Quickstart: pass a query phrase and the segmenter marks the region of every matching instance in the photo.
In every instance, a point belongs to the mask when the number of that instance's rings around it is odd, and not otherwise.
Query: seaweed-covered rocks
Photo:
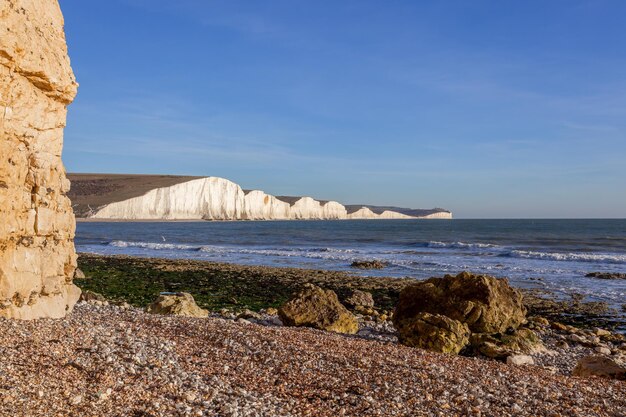
[[[341,333],[353,334],[358,331],[358,323],[356,317],[345,308],[339,301],[335,292],[331,290],[326,290],[311,284],[307,284],[286,303],[280,307],[278,313],[283,323],[288,326],[303,326]]]
[[[352,262],[351,266],[352,268],[363,269],[382,269],[386,267],[387,265],[388,264],[379,260],[358,260],[353,262]]]
[[[592,272],[585,275],[587,277],[594,278],[611,280],[616,279],[626,279],[626,273],[603,272],[602,272]]]
[[[192,295],[188,293],[181,292],[179,293],[161,293],[157,299],[146,309],[147,313],[166,315],[173,315],[191,317],[208,317],[208,311],[201,308],[197,305]]]

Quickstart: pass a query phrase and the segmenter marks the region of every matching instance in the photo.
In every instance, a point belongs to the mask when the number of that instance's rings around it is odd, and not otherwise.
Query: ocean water
[[[416,278],[421,279],[465,270],[509,278],[512,284],[520,287],[546,289],[565,297],[574,292],[585,295],[587,301],[604,301],[619,309],[626,301],[626,280],[605,280],[584,277],[589,271],[626,272],[626,220],[392,220],[356,221],[194,222],[80,222],[77,226],[76,246],[79,252],[206,260],[241,264],[295,267],[351,271],[358,274]],[[383,260],[390,265],[382,270],[361,271],[350,268],[352,260]]]

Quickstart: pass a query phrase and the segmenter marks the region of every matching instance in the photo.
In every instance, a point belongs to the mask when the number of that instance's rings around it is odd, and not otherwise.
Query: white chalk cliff
[[[451,212],[444,211],[419,217],[411,216],[390,210],[386,210],[379,214],[366,207],[349,214],[345,206],[335,201],[319,201],[309,197],[302,197],[286,201],[259,190],[245,191],[238,185],[228,180],[217,177],[206,177],[176,184],[172,186],[154,189],[140,196],[108,204],[95,211],[90,217],[97,219],[151,220],[329,220],[352,219],[400,219],[423,218],[451,218]]]

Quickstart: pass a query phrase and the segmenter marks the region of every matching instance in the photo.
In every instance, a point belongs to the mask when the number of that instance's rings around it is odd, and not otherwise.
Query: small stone
[[[82,396],[80,395],[78,395],[74,397],[69,402],[73,405],[77,405],[81,403],[82,401]]]
[[[607,330],[599,328],[595,328],[597,329],[594,329],[594,334],[597,336],[601,337],[606,336],[604,337],[612,335],[611,334],[611,332]]]
[[[519,366],[524,365],[534,365],[534,360],[531,356],[527,355],[511,355],[506,358],[506,363],[509,365]]]
[[[606,355],[611,355],[611,351],[609,348],[601,346],[599,346],[595,348],[595,351],[601,354]]]
[[[568,326],[558,322],[552,322],[551,324],[551,328],[555,330],[562,331],[564,331],[563,332],[568,330]]]
[[[533,323],[537,325],[544,326],[546,327],[550,325],[550,323],[546,318],[538,316],[535,316],[529,319]]]
[[[189,402],[192,402],[196,400],[197,396],[195,393],[191,392],[186,392],[184,396],[185,400]]]
[[[576,343],[588,343],[587,339],[579,335],[575,334],[571,334],[568,338],[572,341]]]

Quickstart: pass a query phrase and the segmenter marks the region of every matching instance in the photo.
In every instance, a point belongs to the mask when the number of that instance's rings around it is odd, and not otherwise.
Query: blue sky
[[[71,61],[80,85],[79,94],[69,110],[63,157],[69,172],[154,173],[222,176],[249,188],[258,188],[274,194],[307,195],[349,203],[383,204],[425,208],[437,206],[451,209],[457,217],[626,217],[626,24],[626,1],[324,1],[109,0],[105,1],[59,0],[64,13]]]

